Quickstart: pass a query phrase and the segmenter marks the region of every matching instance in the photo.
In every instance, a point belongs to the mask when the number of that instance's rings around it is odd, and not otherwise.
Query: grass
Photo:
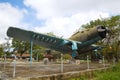
[[[96,75],[94,75],[95,79],[93,80],[120,80],[120,64],[116,64],[118,65],[114,66],[110,69],[106,71],[97,72],[93,73]]]
[[[79,78],[68,79],[71,80],[120,80],[120,64],[118,64],[116,65],[111,68],[107,70],[101,71],[95,71],[93,74],[93,79],[89,79],[87,76],[83,76]]]
[[[79,78],[72,78],[68,80],[88,80],[86,76],[83,76]]]

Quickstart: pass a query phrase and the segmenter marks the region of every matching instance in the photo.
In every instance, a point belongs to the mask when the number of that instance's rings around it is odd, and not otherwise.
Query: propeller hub
[[[97,30],[99,34],[101,37],[101,38],[105,38],[107,33],[107,29],[105,27],[100,25],[101,26],[97,26]]]

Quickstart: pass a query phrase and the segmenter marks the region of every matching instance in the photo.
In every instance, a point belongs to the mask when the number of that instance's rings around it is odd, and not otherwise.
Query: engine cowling
[[[79,31],[72,35],[69,39],[81,42],[85,42],[95,38],[98,37],[105,38],[106,36],[107,29],[104,27],[100,25],[83,31]]]
[[[97,26],[97,29],[99,34],[101,38],[105,38],[106,37],[107,29],[103,26]]]

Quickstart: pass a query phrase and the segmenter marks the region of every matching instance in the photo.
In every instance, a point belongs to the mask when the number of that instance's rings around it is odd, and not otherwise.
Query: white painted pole
[[[89,56],[87,54],[87,69],[89,70],[90,69],[89,62]]]
[[[37,52],[37,56],[36,59],[38,63],[38,54]]]
[[[4,54],[4,70],[5,72],[6,62],[6,54]]]
[[[32,66],[32,51],[33,45],[33,41],[31,39],[30,46],[30,66]]]
[[[103,67],[105,67],[105,60],[103,55]]]
[[[5,72],[6,64],[6,52],[4,55],[4,70]]]
[[[13,78],[15,78],[16,68],[16,60],[13,60],[13,67],[14,65],[13,72]]]
[[[13,64],[13,78],[15,78],[16,68],[16,55],[11,55],[14,57]]]
[[[61,72],[63,72],[63,54],[61,52]]]

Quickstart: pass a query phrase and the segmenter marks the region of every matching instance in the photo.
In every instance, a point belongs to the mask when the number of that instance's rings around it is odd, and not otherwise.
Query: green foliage
[[[34,52],[33,55],[37,61],[38,58],[38,61],[43,59],[43,53],[39,52]]]
[[[116,65],[111,68],[106,70],[102,70],[94,71],[93,76],[93,78],[92,79],[88,79],[90,78],[84,75],[79,78],[72,78],[68,80],[120,80],[120,64],[118,64]]]
[[[119,80],[120,78],[119,74],[120,76],[120,64],[119,64],[115,66],[110,69],[103,72],[98,72],[94,73],[95,75],[96,73],[95,80]]]
[[[50,33],[45,33],[50,36],[56,37],[56,35],[52,32],[48,32]]]
[[[24,49],[29,50],[30,48],[30,42],[26,42],[15,39],[13,39],[12,42],[12,47],[14,47],[18,49],[19,50]],[[43,48],[39,45],[33,45],[33,50],[38,49],[40,49]]]
[[[12,42],[12,47],[13,47],[18,51],[16,52],[21,53],[25,51],[29,50],[30,46],[30,43],[22,41],[15,39],[13,39]]]
[[[81,78],[72,78],[68,80],[88,80],[88,79],[84,77],[79,77]]]
[[[82,27],[88,29],[86,28],[91,28],[98,25],[104,25],[103,21],[102,21],[99,19],[98,19],[94,21],[93,20],[86,24],[82,25]]]
[[[63,57],[63,59],[67,60],[68,58],[68,60],[72,59],[71,55],[67,54],[64,54]]]
[[[14,47],[17,51],[17,52],[22,54],[23,53],[26,51],[30,51],[30,42],[26,42],[14,39],[12,41],[12,47]],[[33,48],[33,50],[44,49],[39,45],[35,45],[34,43]]]
[[[3,49],[4,48],[0,47],[0,56],[1,58],[4,53]]]

